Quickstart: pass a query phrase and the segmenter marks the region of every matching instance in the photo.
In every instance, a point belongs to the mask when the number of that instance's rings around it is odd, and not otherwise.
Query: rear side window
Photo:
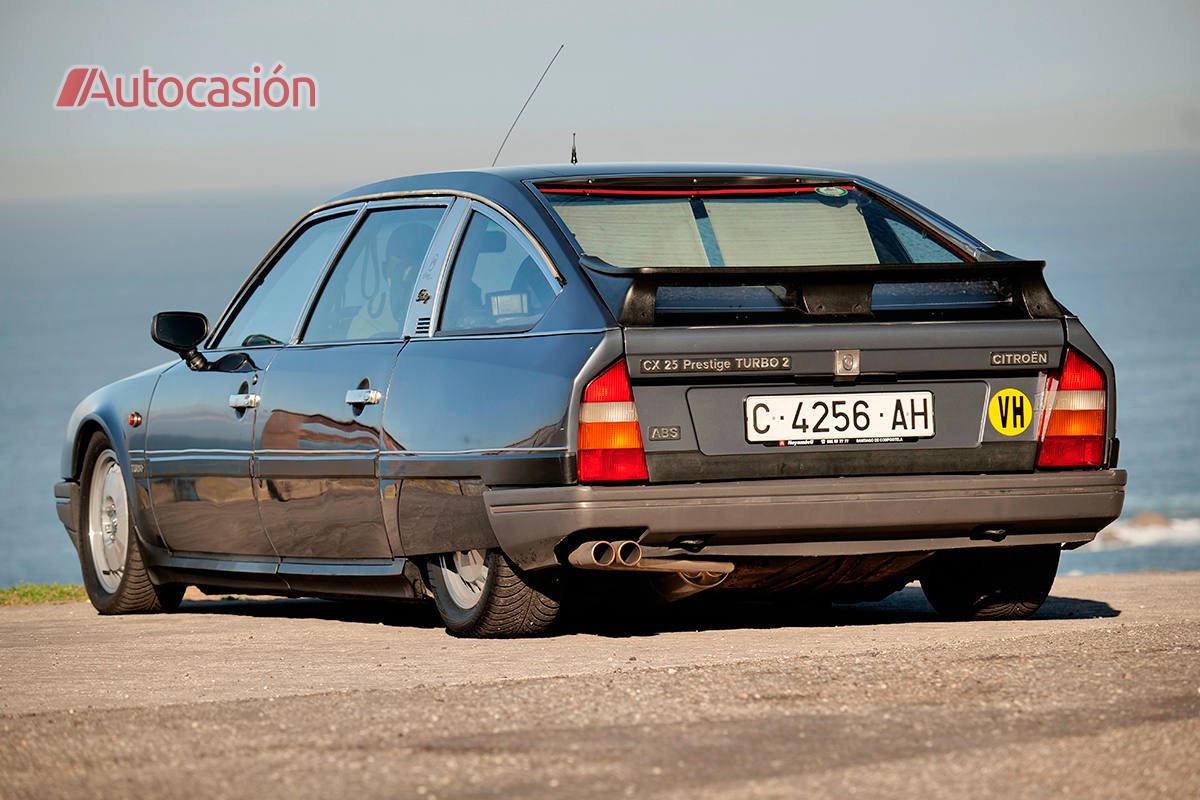
[[[312,223],[294,237],[240,307],[218,342],[220,347],[246,347],[283,344],[290,340],[308,299],[338,243],[344,235],[352,218],[350,213]]]
[[[912,263],[928,263],[951,262],[959,260],[951,252],[931,238],[927,233],[906,222],[894,217],[890,217],[883,220],[890,232],[895,238],[897,243]]]
[[[555,289],[539,266],[530,248],[498,223],[480,212],[472,212],[458,249],[446,289],[439,330],[443,333],[466,333],[528,330],[541,318],[556,295]]]
[[[321,292],[304,334],[305,342],[333,343],[346,341],[398,339],[402,337],[406,313],[418,273],[444,211],[443,207],[389,209],[372,212],[366,217],[339,259]]]

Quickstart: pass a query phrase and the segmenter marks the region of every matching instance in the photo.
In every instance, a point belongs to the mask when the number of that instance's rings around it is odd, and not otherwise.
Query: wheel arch
[[[70,460],[70,469],[66,477],[78,482],[82,479],[83,462],[88,444],[97,433],[102,433],[112,442],[112,436],[97,417],[89,417],[81,423],[73,439]]]

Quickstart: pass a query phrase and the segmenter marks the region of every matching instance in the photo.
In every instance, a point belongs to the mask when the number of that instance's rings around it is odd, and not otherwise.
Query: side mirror
[[[192,370],[203,370],[209,367],[209,361],[196,349],[208,334],[208,321],[204,315],[196,312],[168,311],[155,314],[151,326],[151,338],[159,345],[178,354]]]

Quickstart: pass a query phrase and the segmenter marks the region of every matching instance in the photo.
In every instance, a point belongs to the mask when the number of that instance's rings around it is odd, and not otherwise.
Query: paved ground
[[[191,602],[173,616],[100,618],[86,604],[0,609],[0,797],[613,797],[800,797],[804,796],[1043,797],[1194,797],[1200,794],[1200,573],[1063,578],[1037,619],[1021,623],[942,623],[913,588],[872,606],[840,607],[820,620],[795,620],[761,605],[701,607],[652,621],[590,619],[554,639],[489,642],[453,640],[421,606],[378,607],[305,601]]]

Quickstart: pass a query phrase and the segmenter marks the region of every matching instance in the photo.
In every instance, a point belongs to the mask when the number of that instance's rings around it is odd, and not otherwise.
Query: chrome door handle
[[[376,389],[355,389],[346,391],[345,400],[346,404],[357,405],[378,404],[382,398],[382,392]]]
[[[229,407],[239,409],[256,408],[262,398],[258,394],[248,393],[244,394],[231,394],[229,397]]]

